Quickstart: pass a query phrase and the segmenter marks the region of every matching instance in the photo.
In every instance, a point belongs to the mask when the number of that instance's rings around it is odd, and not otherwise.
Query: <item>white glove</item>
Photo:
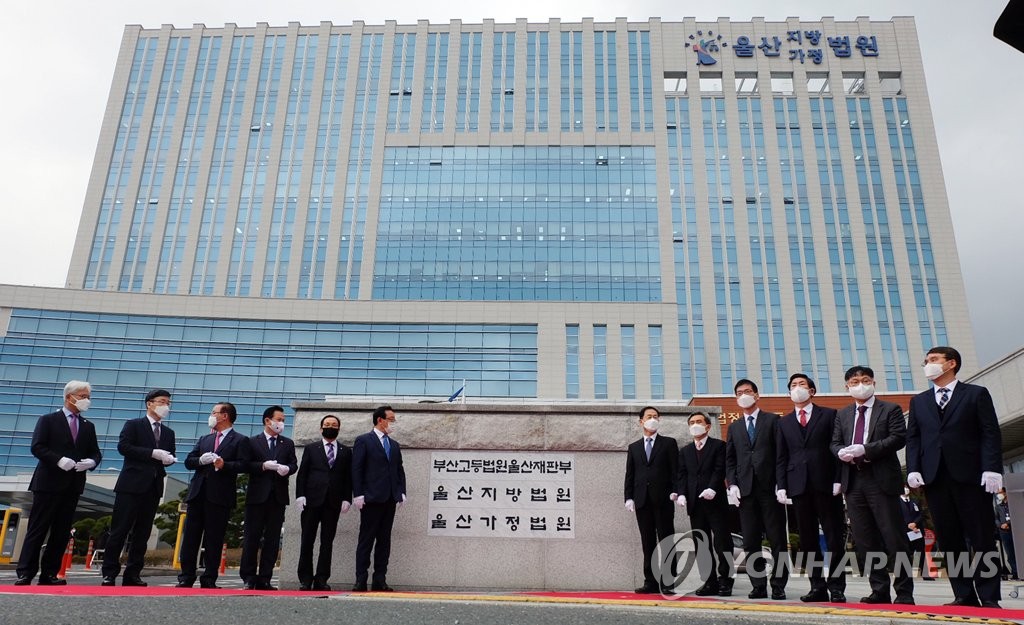
[[[297,508],[298,508],[299,512],[303,511],[306,505],[306,496],[296,497],[295,502]]]
[[[843,448],[837,453],[837,457],[843,462],[851,463],[854,459],[848,448]]]
[[[95,460],[91,459],[86,459],[80,461],[75,464],[75,469],[79,472],[83,472],[92,469],[96,466]]]
[[[63,470],[68,471],[72,471],[76,469],[76,462],[68,457],[63,457],[58,461],[57,466]]]
[[[347,513],[350,509],[351,507],[351,503],[347,501],[343,501],[342,504],[341,509],[341,513],[343,514]]]
[[[201,465],[206,465],[214,463],[219,456],[213,452],[206,452],[200,456],[199,460]]]
[[[1002,489],[1003,483],[1003,478],[1001,474],[993,472],[986,471],[982,473],[981,485],[985,487],[986,492],[992,494],[996,494]]]
[[[629,512],[635,512],[635,505],[634,500],[630,499],[626,500],[624,505],[625,509]]]
[[[678,494],[673,492],[673,493],[670,494],[670,501],[676,501],[678,497]]]
[[[365,496],[358,496],[353,499],[353,504],[356,508],[356,509],[361,511],[365,504]]]
[[[686,498],[683,494],[677,497],[676,503],[679,507],[684,508],[686,507]]]
[[[918,472],[912,472],[908,474],[907,483],[909,487],[914,488],[918,488],[924,486],[923,476]]]
[[[837,496],[840,495],[842,487],[841,483],[833,483],[833,487],[832,492],[833,496]]]
[[[706,500],[712,500],[716,495],[716,491],[710,488],[706,488],[700,493],[699,497]]]
[[[162,462],[166,457],[170,456],[169,452],[163,449],[155,448],[151,454],[151,458]]]
[[[279,464],[276,470],[279,475],[283,477],[289,475],[290,469],[287,465]]]
[[[788,500],[787,493],[786,489],[780,489],[776,491],[776,495],[777,501],[781,504],[786,505]]]
[[[280,464],[273,460],[269,460],[262,463],[262,467],[264,471],[277,471]]]
[[[866,454],[864,445],[860,444],[854,444],[844,449],[854,458],[859,458],[864,456]]]
[[[169,466],[179,461],[177,460],[179,459],[168,453],[161,461],[164,466]]]
[[[733,485],[729,487],[728,494],[729,504],[739,507],[741,498],[741,493],[738,485]]]
[[[401,501],[397,502],[396,507],[396,509],[399,509],[406,503],[407,499],[406,495],[403,493],[401,497]]]

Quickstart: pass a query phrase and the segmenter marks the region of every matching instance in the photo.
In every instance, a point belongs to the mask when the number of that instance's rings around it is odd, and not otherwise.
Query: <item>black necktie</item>
[[[160,439],[160,422],[154,422],[153,427],[153,432],[157,448],[159,447]]]
[[[275,436],[269,439],[269,447],[270,453],[272,457],[276,458],[276,441],[277,437]]]

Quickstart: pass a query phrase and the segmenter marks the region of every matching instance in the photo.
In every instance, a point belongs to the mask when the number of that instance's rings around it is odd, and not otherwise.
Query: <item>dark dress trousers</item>
[[[40,572],[43,578],[56,577],[68,542],[77,504],[86,482],[86,472],[62,470],[57,464],[63,456],[75,461],[93,459],[98,467],[101,457],[94,424],[83,417],[78,416],[78,437],[73,439],[68,419],[62,409],[39,418],[33,433],[31,452],[39,460],[28,488],[33,494],[28,525],[17,566],[17,577],[30,579]],[[47,547],[40,558],[43,542]]]
[[[296,480],[296,497],[306,497],[306,504],[300,516],[301,533],[297,575],[302,585],[325,584],[331,575],[333,544],[337,529],[343,501],[352,502],[352,450],[335,440],[336,451],[334,467],[330,466],[323,441],[321,440],[305,446]],[[313,552],[318,530],[320,535],[320,547],[315,571],[313,564]]]
[[[624,487],[624,500],[633,500],[636,518],[641,538],[643,561],[644,585],[651,587],[663,587],[660,571],[654,572],[652,560],[658,542],[674,533],[674,503],[669,497],[675,490],[675,482],[678,471],[678,445],[674,438],[656,434],[652,446],[651,459],[647,459],[644,437],[630,444],[627,451]],[[671,556],[663,554],[665,561],[671,562]]]
[[[390,456],[386,454],[380,438],[372,431],[356,438],[353,448],[352,467],[353,497],[365,497],[365,505],[361,511],[356,556],[356,585],[367,583],[371,550],[373,554],[373,571],[372,584],[385,585],[391,546],[391,533],[397,504],[406,492],[406,481],[400,445],[390,437]]]
[[[902,566],[895,566],[897,554],[906,554],[909,548],[900,505],[900,496],[903,492],[903,475],[897,452],[905,446],[906,428],[902,409],[895,404],[875,398],[867,413],[868,425],[864,432],[865,455],[852,463],[840,461],[841,482],[856,548],[860,554],[886,554],[884,563],[877,556],[863,560],[868,564],[875,564],[867,572],[872,592],[890,598],[888,569],[895,567],[893,587],[897,599],[913,599],[912,569],[905,560]],[[839,410],[833,431],[832,451],[837,457],[840,450],[853,444],[858,414],[857,404],[851,404]]]
[[[280,545],[286,507],[289,502],[289,478],[298,470],[294,442],[283,435],[276,435],[275,448],[272,453],[267,436],[262,432],[249,438],[250,456],[249,480],[246,493],[246,505],[244,519],[244,532],[239,574],[243,581],[260,585],[269,586]],[[264,462],[272,460],[288,467],[288,473],[283,477],[275,471],[267,471],[263,469]]]
[[[990,496],[980,484],[983,471],[1002,473],[1002,449],[1001,434],[991,395],[985,387],[957,381],[944,409],[939,410],[933,387],[912,398],[907,428],[907,471],[920,473],[923,477],[925,494],[939,543],[948,557],[966,558],[969,551],[981,555],[983,562],[999,562],[993,528],[995,520]],[[997,567],[979,566],[971,577],[961,573],[949,577],[955,598],[971,602],[995,602],[1000,598],[1000,572]]]
[[[166,472],[165,467],[160,460],[153,459],[152,454],[155,449],[162,449],[174,456],[176,448],[174,431],[160,422],[158,442],[149,418],[143,417],[127,421],[122,428],[119,438],[118,451],[125,458],[115,486],[115,500],[109,536],[105,545],[102,571],[103,577],[116,577],[120,571],[120,555],[125,544],[130,539],[124,578],[131,580],[138,579],[143,568],[147,545],[160,500],[163,495]]]
[[[801,426],[796,410],[779,419],[777,435],[777,478],[779,489],[784,489],[792,500],[796,513],[801,552],[808,566],[812,592],[827,590],[832,593],[845,593],[846,581],[845,567],[840,566],[845,558],[846,526],[842,496],[833,496],[833,484],[839,481],[839,461],[830,450],[837,411],[812,404],[806,427]],[[824,532],[826,547],[830,555],[827,582],[823,574],[824,558],[819,543],[818,524]]]
[[[762,555],[762,541],[768,539],[774,564],[770,583],[774,590],[784,590],[788,577],[788,567],[784,561],[788,556],[785,507],[779,503],[775,494],[777,462],[776,432],[779,415],[770,412],[758,411],[755,421],[753,442],[747,430],[746,414],[728,427],[726,445],[726,480],[729,486],[738,486],[741,496],[739,509],[744,550],[748,559],[747,573],[754,588],[766,588],[766,560]]]
[[[714,571],[700,571],[702,579],[711,587],[719,586],[731,579],[733,566],[731,533],[729,529],[725,478],[726,466],[726,443],[708,436],[702,449],[698,451],[694,441],[680,448],[678,483],[680,496],[686,495],[686,505],[690,518],[692,530],[704,531],[709,541],[716,564],[717,580]],[[715,497],[709,501],[698,497],[707,488],[715,490]],[[698,558],[698,563],[704,562]]]
[[[180,550],[181,572],[178,577],[180,583],[192,585],[197,577],[197,561],[200,543],[205,550],[205,570],[199,577],[202,586],[214,586],[219,573],[220,555],[231,511],[237,504],[237,475],[249,471],[250,444],[247,438],[232,428],[220,443],[215,452],[224,460],[224,467],[218,471],[213,463],[204,465],[200,463],[200,457],[207,452],[214,452],[216,434],[212,433],[201,437],[185,459],[186,469],[194,471],[185,500],[187,504],[187,513]]]

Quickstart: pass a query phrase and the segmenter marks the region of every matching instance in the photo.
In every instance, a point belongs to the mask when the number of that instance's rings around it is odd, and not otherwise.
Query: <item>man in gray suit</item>
[[[833,432],[831,449],[841,462],[840,478],[857,550],[865,557],[871,593],[860,600],[864,604],[914,604],[912,570],[907,561],[896,563],[897,554],[906,554],[909,547],[903,522],[899,498],[903,491],[903,478],[897,453],[906,443],[906,426],[902,410],[898,405],[875,398],[874,370],[866,366],[854,366],[845,373],[846,386],[855,402],[838,411]],[[892,602],[887,565],[895,566],[893,587],[896,597]]]

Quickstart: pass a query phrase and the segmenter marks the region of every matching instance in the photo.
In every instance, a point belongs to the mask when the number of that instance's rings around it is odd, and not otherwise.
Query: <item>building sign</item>
[[[575,458],[574,454],[546,453],[452,451],[432,453],[427,525],[427,534],[435,536],[553,538],[573,538],[575,513]]]
[[[835,58],[850,58],[855,47],[863,57],[879,57],[879,52],[876,35],[862,35],[851,39],[850,35],[825,36],[818,30],[802,30],[786,31],[784,35],[761,36],[759,44],[749,36],[739,36],[733,45],[724,40],[721,34],[716,35],[710,29],[706,33],[699,29],[696,34],[689,35],[689,42],[685,43],[685,47],[692,47],[697,57],[697,66],[709,66],[717,63],[716,55],[721,49],[731,47],[737,58],[754,58],[758,52],[765,57],[780,57],[785,53],[790,61],[799,61],[802,65],[808,60],[815,64],[821,64],[825,54],[824,49],[830,49]]]

